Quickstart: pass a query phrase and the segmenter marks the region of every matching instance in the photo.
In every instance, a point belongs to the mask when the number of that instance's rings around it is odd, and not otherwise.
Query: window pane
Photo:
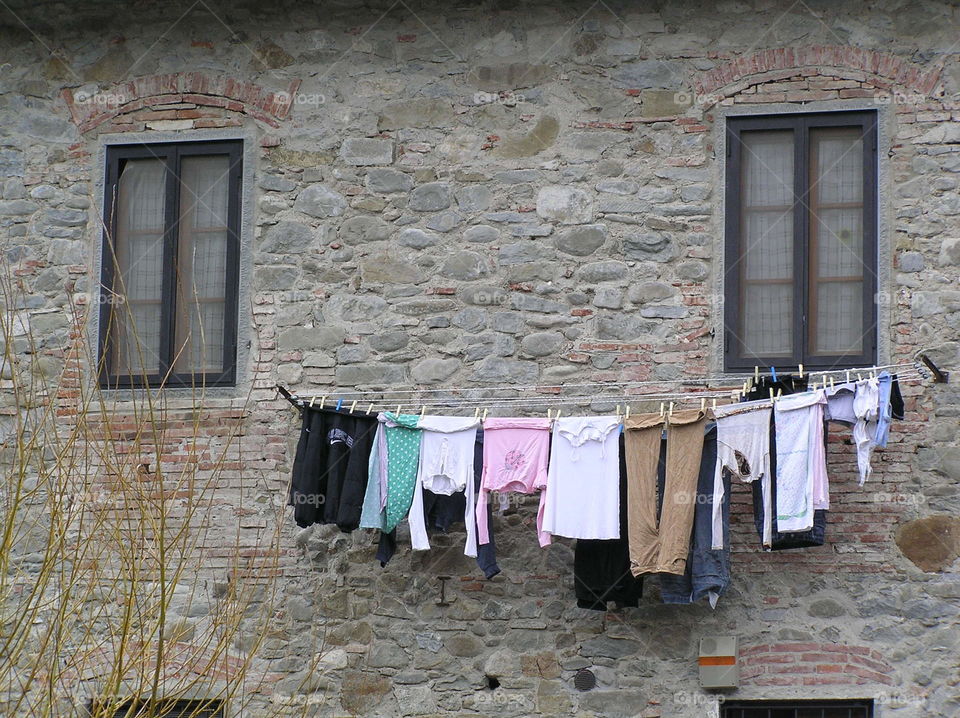
[[[793,130],[742,132],[742,196],[740,274],[743,285],[740,336],[746,356],[790,356],[793,351],[793,292],[794,270],[793,262],[794,242],[793,232],[794,210],[793,174],[794,170],[794,139]]]
[[[812,354],[860,354],[863,350],[863,283],[865,270],[863,231],[863,142],[859,128],[823,128],[810,130],[810,174],[812,185],[810,208],[810,248],[811,278],[809,315],[815,320],[808,327]]]
[[[223,370],[226,268],[227,260],[228,223],[229,156],[225,155],[184,157],[181,162],[181,184],[180,197],[176,334],[174,368],[175,373],[217,373]]]
[[[117,295],[113,305],[111,339],[115,374],[140,376],[159,373],[160,333],[162,313],[163,243],[165,199],[164,181],[166,168],[162,159],[129,159],[124,165],[119,179],[116,206],[116,231],[113,244],[116,257],[114,290]]]

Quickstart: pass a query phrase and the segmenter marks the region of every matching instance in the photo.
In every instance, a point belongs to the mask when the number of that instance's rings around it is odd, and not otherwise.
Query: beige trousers
[[[684,574],[692,529],[706,418],[705,412],[698,410],[673,411],[672,416],[662,416],[658,413],[631,417],[625,424],[625,453],[627,474],[630,569],[634,576],[650,573]],[[658,490],[657,472],[660,453],[661,433],[665,425],[667,430],[665,486],[659,523],[657,519]]]

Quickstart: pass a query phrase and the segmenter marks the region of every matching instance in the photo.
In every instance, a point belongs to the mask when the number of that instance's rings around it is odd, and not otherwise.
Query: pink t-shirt
[[[483,466],[479,499],[476,508],[479,545],[490,543],[487,520],[488,493],[492,491],[531,494],[546,487],[551,420],[543,418],[490,418],[483,422]],[[538,535],[541,547],[550,544],[550,536],[541,531],[544,508],[542,493],[537,518]]]

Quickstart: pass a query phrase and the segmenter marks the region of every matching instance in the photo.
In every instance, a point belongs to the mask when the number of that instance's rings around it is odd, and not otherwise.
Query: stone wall
[[[536,547],[532,500],[495,520],[502,575],[488,582],[460,551],[463,534],[453,533],[424,556],[403,549],[385,570],[374,561],[375,537],[316,528],[301,531],[283,514],[281,552],[257,551],[276,525],[297,432],[296,416],[272,388],[278,381],[300,392],[421,387],[444,389],[596,382],[671,382],[719,375],[724,121],[729,113],[870,108],[879,112],[881,131],[881,361],[906,363],[923,347],[946,368],[958,366],[960,317],[960,87],[955,8],[937,3],[803,5],[662,3],[640,11],[630,4],[427,5],[278,3],[194,6],[181,18],[158,2],[130,11],[107,3],[12,3],[0,16],[0,236],[5,274],[18,290],[3,382],[29,352],[43,377],[64,377],[56,396],[65,426],[76,416],[89,383],[86,314],[98,281],[103,147],[120,142],[237,136],[248,143],[243,264],[248,291],[240,315],[246,347],[237,389],[210,391],[198,410],[190,392],[166,391],[168,436],[145,459],[162,472],[211,472],[218,451],[229,461],[211,487],[212,519],[224,528],[204,535],[199,568],[184,580],[204,587],[176,619],[198,631],[221,604],[225,582],[243,577],[272,583],[281,606],[266,625],[251,616],[244,630],[270,633],[251,663],[260,678],[243,715],[423,715],[427,714],[713,716],[716,702],[698,688],[696,653],[701,636],[738,635],[743,648],[741,697],[874,697],[878,716],[952,715],[960,711],[956,669],[960,580],[956,574],[959,460],[957,391],[950,386],[906,383],[907,416],[876,460],[872,483],[859,489],[847,434],[830,436],[832,503],[827,546],[777,555],[757,551],[747,491],[734,490],[733,586],[717,608],[663,606],[650,580],[640,607],[602,615],[574,607],[571,541]],[[136,399],[110,394],[110,421],[134,431]],[[571,676],[585,666],[597,673],[598,688],[579,694]],[[609,411],[609,404],[584,391],[583,411]],[[438,606],[439,575],[449,575],[449,606]],[[24,408],[6,391],[0,407],[8,415]]]

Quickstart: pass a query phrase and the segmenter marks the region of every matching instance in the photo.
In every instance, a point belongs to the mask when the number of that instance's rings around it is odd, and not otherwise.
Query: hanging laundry
[[[638,576],[647,573],[669,573],[681,575],[685,572],[693,519],[695,496],[706,421],[704,412],[699,410],[682,410],[665,417],[659,414],[645,414],[627,420],[625,444],[628,485],[629,538],[632,574]],[[658,519],[657,469],[662,430],[665,426],[667,434],[665,489],[660,502],[661,506]]]
[[[772,532],[772,504],[770,462],[771,401],[761,400],[717,407],[714,411],[717,422],[717,458],[714,476],[714,488],[712,506],[712,550],[724,549],[724,527],[721,509],[726,485],[722,479],[725,470],[745,482],[759,482],[766,509],[763,542],[769,546]]]
[[[856,390],[856,383],[850,382],[833,386],[825,389],[827,404],[824,411],[824,416],[827,421],[853,427],[857,421],[854,409],[854,401]]]
[[[543,532],[558,536],[581,539],[616,539],[620,537],[619,476],[619,453],[620,419],[615,416],[561,418],[555,420],[551,445],[547,484],[544,494]]]
[[[887,371],[882,371],[878,377],[878,410],[877,427],[874,441],[877,446],[883,448],[887,446],[891,422],[893,418],[892,393],[893,387],[893,379]]]
[[[385,512],[384,530],[389,534],[408,513],[413,499],[419,461],[421,431],[416,427],[420,416],[408,414],[397,414],[387,412],[379,414],[378,418],[385,426],[386,448],[386,493],[384,506]]]
[[[630,570],[630,560],[628,534],[628,521],[627,476],[623,434],[617,430],[618,456],[618,489],[620,538],[606,540],[579,539],[576,543],[574,553],[574,584],[578,608],[606,611],[608,602],[613,602],[622,607],[636,607],[642,594],[643,579],[633,576]]]
[[[776,486],[777,490],[776,507],[777,524],[781,532],[805,531],[812,528],[814,509],[829,509],[829,494],[823,433],[824,429],[823,410],[826,403],[824,392],[820,390],[781,398],[774,405],[774,418],[776,430],[777,462]]]
[[[863,485],[865,481],[872,473],[871,456],[876,443],[877,423],[879,411],[879,382],[877,378],[872,377],[857,382],[854,408],[857,419],[853,429],[853,438],[856,446],[859,477],[859,485]]]
[[[386,475],[387,462],[386,457],[386,437],[384,424],[378,421],[372,449],[370,455],[368,466],[368,479],[359,526],[363,528],[374,528],[382,531],[385,527]]]
[[[475,514],[474,495],[471,484],[473,476],[473,456],[479,419],[473,418],[434,416],[422,416],[417,424],[421,432],[419,465],[409,520],[413,550],[429,550],[430,546],[424,521],[424,490],[433,494],[450,496],[456,493],[465,493],[465,523],[467,530],[467,539],[464,554],[473,557],[477,557],[477,545],[474,518]],[[465,491],[467,486],[471,486],[471,491]]]
[[[478,526],[478,541],[481,546],[489,541],[488,522],[488,505],[490,492],[531,494],[546,488],[550,437],[550,420],[535,418],[491,418],[482,422],[485,433],[483,475],[476,511]],[[537,518],[538,535],[541,546],[550,544],[550,535],[542,532],[544,504],[542,495]]]
[[[792,374],[778,374],[776,379],[766,375],[761,376],[758,382],[752,385],[744,398],[748,401],[769,399],[771,389],[775,396],[779,393],[786,395],[806,391],[808,387],[809,375],[802,377]]]
[[[904,401],[901,393],[899,381],[897,375],[893,375],[892,379],[891,396],[890,402],[891,404],[891,413],[893,419],[902,420],[905,418],[905,410]]]
[[[298,526],[305,527],[318,523],[325,524],[334,523],[343,531],[348,532],[358,528],[368,477],[368,465],[377,423],[370,415],[303,407],[301,432],[293,463],[293,472],[288,501],[294,508],[294,517]]]
[[[476,518],[473,514],[467,518],[465,508],[466,500],[463,493],[455,493],[449,496],[435,494],[424,489],[423,503],[424,523],[428,531],[432,529],[446,531],[461,519],[468,520],[467,526],[473,525],[476,536]],[[489,543],[478,546],[476,560],[478,566],[488,580],[499,574],[501,570],[496,561],[496,544],[492,529],[489,530]],[[483,431],[476,431],[472,454],[472,473],[469,486],[475,497],[480,488],[483,462]],[[396,528],[391,532],[381,532],[376,557],[383,568],[391,560],[397,549]],[[488,505],[488,522],[490,518],[490,509]]]
[[[695,500],[693,533],[685,571],[682,576],[667,574],[660,574],[661,598],[665,604],[690,604],[706,596],[714,609],[720,597],[726,590],[730,581],[729,525],[730,473],[723,473],[724,489],[721,507],[724,549],[712,550],[712,535],[714,478],[717,459],[717,431],[716,424],[707,424],[707,430],[704,437]],[[658,480],[662,488],[665,482],[664,461],[660,468]]]

